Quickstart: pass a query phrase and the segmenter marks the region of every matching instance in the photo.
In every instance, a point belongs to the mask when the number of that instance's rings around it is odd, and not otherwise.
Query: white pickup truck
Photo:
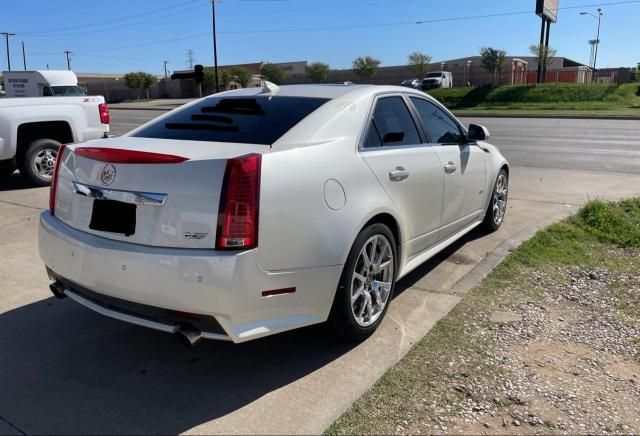
[[[110,119],[108,106],[102,96],[81,96],[79,97],[66,97],[0,98],[0,178],[9,177],[18,167],[22,175],[38,186],[45,186],[50,183],[55,165],[55,161],[60,145],[64,143],[82,142],[108,136]]]

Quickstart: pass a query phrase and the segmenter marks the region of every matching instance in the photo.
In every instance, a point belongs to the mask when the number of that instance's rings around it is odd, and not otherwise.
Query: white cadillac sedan
[[[240,342],[327,321],[338,334],[353,340],[363,340],[373,333],[382,321],[392,299],[396,281],[480,224],[491,232],[503,223],[507,203],[509,166],[497,148],[485,142],[489,135],[483,126],[471,125],[467,131],[442,105],[420,91],[392,86],[320,85],[278,86],[265,82],[263,87],[226,92],[201,99],[159,117],[122,137],[69,145],[60,150],[50,194],[50,209],[40,215],[39,245],[56,297],[69,298],[106,316],[177,335],[184,342],[192,345],[204,338]]]

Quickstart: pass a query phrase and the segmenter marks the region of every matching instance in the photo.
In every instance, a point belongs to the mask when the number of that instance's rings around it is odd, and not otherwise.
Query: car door
[[[460,125],[451,115],[434,103],[419,97],[410,97],[432,147],[437,153],[442,164],[441,171],[444,177],[444,191],[440,239],[444,239],[460,231],[481,218],[485,212],[483,203],[485,185],[487,156],[484,150],[466,141],[466,136]]]
[[[418,122],[409,109],[409,103],[402,94],[389,94],[376,97],[360,148],[361,156],[380,182],[397,209],[403,227],[406,258],[411,258],[437,242],[438,232],[440,226],[443,189],[442,165],[435,150],[425,143],[426,138],[419,133]]]

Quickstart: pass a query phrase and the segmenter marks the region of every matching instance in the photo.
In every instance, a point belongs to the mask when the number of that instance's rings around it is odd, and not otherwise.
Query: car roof
[[[215,94],[206,98],[225,96],[230,97],[254,96],[263,94],[268,95],[288,97],[299,97],[335,99],[350,95],[361,97],[384,92],[393,92],[412,93],[412,90],[405,87],[380,85],[359,85],[347,83],[347,84],[339,83],[341,84],[319,84],[287,85],[279,86],[278,89],[272,92],[264,92],[262,88],[258,87],[246,88],[237,90],[227,91],[220,94]]]

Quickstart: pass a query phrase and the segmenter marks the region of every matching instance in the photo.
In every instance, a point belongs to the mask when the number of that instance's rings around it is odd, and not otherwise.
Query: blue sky
[[[417,50],[431,55],[435,61],[477,54],[482,46],[491,46],[504,49],[511,55],[528,55],[528,46],[539,39],[540,19],[532,13],[415,25],[416,21],[533,11],[536,0],[222,0],[217,4],[219,61],[221,65],[262,61],[320,60],[335,68],[350,67],[353,58],[362,55],[372,55],[382,60],[385,66],[405,63],[408,54]],[[66,68],[65,50],[73,50],[73,69],[78,72],[124,72],[140,70],[161,74],[163,60],[169,60],[169,70],[185,69],[186,51],[191,48],[198,63],[212,65],[211,14],[209,0],[119,0],[97,1],[63,0],[3,0],[0,12],[0,32],[8,31],[18,33],[11,40],[12,65],[14,69],[22,67],[20,41],[26,42],[28,69],[45,68],[47,64],[53,69]],[[551,44],[563,56],[587,63],[589,55],[588,39],[595,39],[597,20],[578,14],[582,9],[594,12],[600,4],[604,12],[598,66],[632,66],[640,61],[640,49],[637,44],[640,1],[621,3],[615,0],[560,0],[559,21],[552,27]],[[4,41],[0,42],[0,68],[6,69]]]

